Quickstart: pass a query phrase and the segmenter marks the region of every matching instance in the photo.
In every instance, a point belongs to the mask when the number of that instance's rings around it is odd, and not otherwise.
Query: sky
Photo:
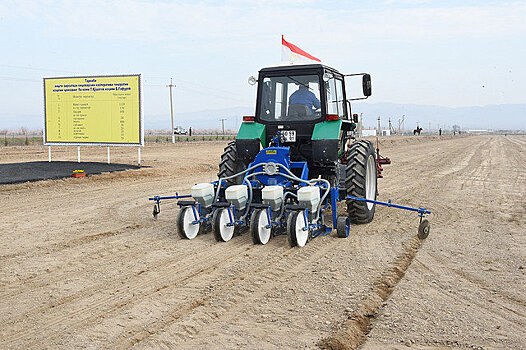
[[[137,73],[143,76],[145,122],[169,116],[169,92],[166,86],[172,77],[176,86],[174,93],[175,114],[238,107],[254,108],[256,90],[246,82],[250,75],[257,76],[258,69],[280,62],[282,37],[344,73],[369,72],[373,81],[373,95],[367,102],[460,107],[526,103],[526,1],[469,1],[395,0],[370,1],[300,0],[161,1],[130,0],[122,1],[17,1],[1,0],[0,5],[0,128],[23,126],[41,129],[43,117],[43,77]]]

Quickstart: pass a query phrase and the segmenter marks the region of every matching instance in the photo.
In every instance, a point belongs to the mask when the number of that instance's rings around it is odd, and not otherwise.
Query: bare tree
[[[8,145],[7,136],[8,130],[6,129],[4,129],[0,131],[0,134],[3,134],[4,136],[4,145],[6,146]]]
[[[20,130],[20,134],[25,136],[25,145],[28,145],[29,143],[28,138],[28,134],[29,130],[27,128],[23,127],[21,127]]]

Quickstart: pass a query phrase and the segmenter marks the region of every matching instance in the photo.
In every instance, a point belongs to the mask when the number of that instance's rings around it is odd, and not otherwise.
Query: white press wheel
[[[305,246],[309,238],[309,230],[303,230],[306,226],[305,221],[305,211],[299,211],[293,213],[288,223],[291,227],[287,227],[289,238],[289,242],[292,246],[296,245],[300,247]]]
[[[214,216],[213,229],[216,240],[225,242],[231,240],[234,234],[235,226],[227,226],[228,223],[230,223],[230,216],[228,207],[223,209],[218,209]]]
[[[179,212],[177,220],[177,226],[179,234],[182,238],[188,239],[192,239],[196,237],[200,230],[201,224],[199,223],[193,224],[195,217],[191,206],[187,206],[182,208]],[[198,213],[196,218],[199,219]]]
[[[267,213],[265,209],[254,210],[251,216],[250,229],[252,237],[254,244],[260,244],[264,245],[270,241],[272,228],[267,228],[268,222]]]

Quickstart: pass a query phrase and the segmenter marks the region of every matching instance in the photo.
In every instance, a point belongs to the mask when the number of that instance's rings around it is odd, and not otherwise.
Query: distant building
[[[375,136],[377,136],[377,129],[363,129],[362,132],[362,137]],[[382,130],[381,131],[381,136],[390,136],[391,134],[390,130],[388,129],[384,129]]]
[[[471,130],[467,130],[467,133],[479,135],[484,134],[489,134],[490,132],[490,130],[484,129],[469,129]]]
[[[362,132],[362,137],[372,136],[376,136],[377,132],[376,133],[376,129],[363,129]]]

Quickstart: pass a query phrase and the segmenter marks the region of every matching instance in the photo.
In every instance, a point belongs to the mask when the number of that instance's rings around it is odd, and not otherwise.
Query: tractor
[[[306,161],[309,172],[309,179],[323,178],[349,195],[375,200],[377,193],[377,159],[374,146],[369,140],[356,140],[357,115],[352,116],[350,100],[369,98],[372,92],[370,75],[365,73],[344,75],[333,68],[320,64],[279,66],[266,68],[260,70],[258,79],[251,77],[249,83],[258,85],[255,117],[245,117],[235,140],[226,147],[220,161],[218,178],[227,177],[246,169],[261,149],[270,145],[273,139],[279,132],[282,146],[289,147],[291,161]],[[369,223],[374,219],[375,203],[347,200],[347,212],[351,223],[360,224]],[[320,107],[314,110],[303,104],[290,104],[290,97],[304,85],[320,102]],[[347,98],[345,79],[352,76],[362,76],[363,97]],[[243,179],[239,177],[228,181],[233,184],[240,184]]]
[[[335,228],[339,237],[348,237],[351,224],[366,224],[373,220],[376,204],[384,205],[418,212],[420,217],[419,237],[423,239],[429,234],[429,222],[422,217],[431,212],[424,208],[413,208],[377,201],[377,178],[381,177],[381,165],[390,162],[387,158],[380,157],[371,141],[356,138],[357,115],[351,113],[351,101],[368,98],[372,91],[370,74],[362,73],[345,75],[330,67],[320,64],[270,66],[259,70],[259,78],[249,77],[249,83],[257,86],[257,102],[254,116],[245,116],[235,140],[227,145],[221,157],[217,181],[194,185],[190,195],[178,195],[165,197],[155,196],[154,216],[160,213],[160,200],[176,198],[181,209],[177,218],[177,228],[182,238],[193,239],[199,234],[211,230],[217,241],[229,241],[236,235],[248,230],[255,244],[267,244],[273,235],[286,234],[290,245],[302,247],[314,237],[329,234]],[[349,98],[346,91],[346,79],[361,78],[362,96]],[[338,215],[338,201],[346,203],[346,215]],[[326,216],[330,209],[332,216],[328,223]]]

